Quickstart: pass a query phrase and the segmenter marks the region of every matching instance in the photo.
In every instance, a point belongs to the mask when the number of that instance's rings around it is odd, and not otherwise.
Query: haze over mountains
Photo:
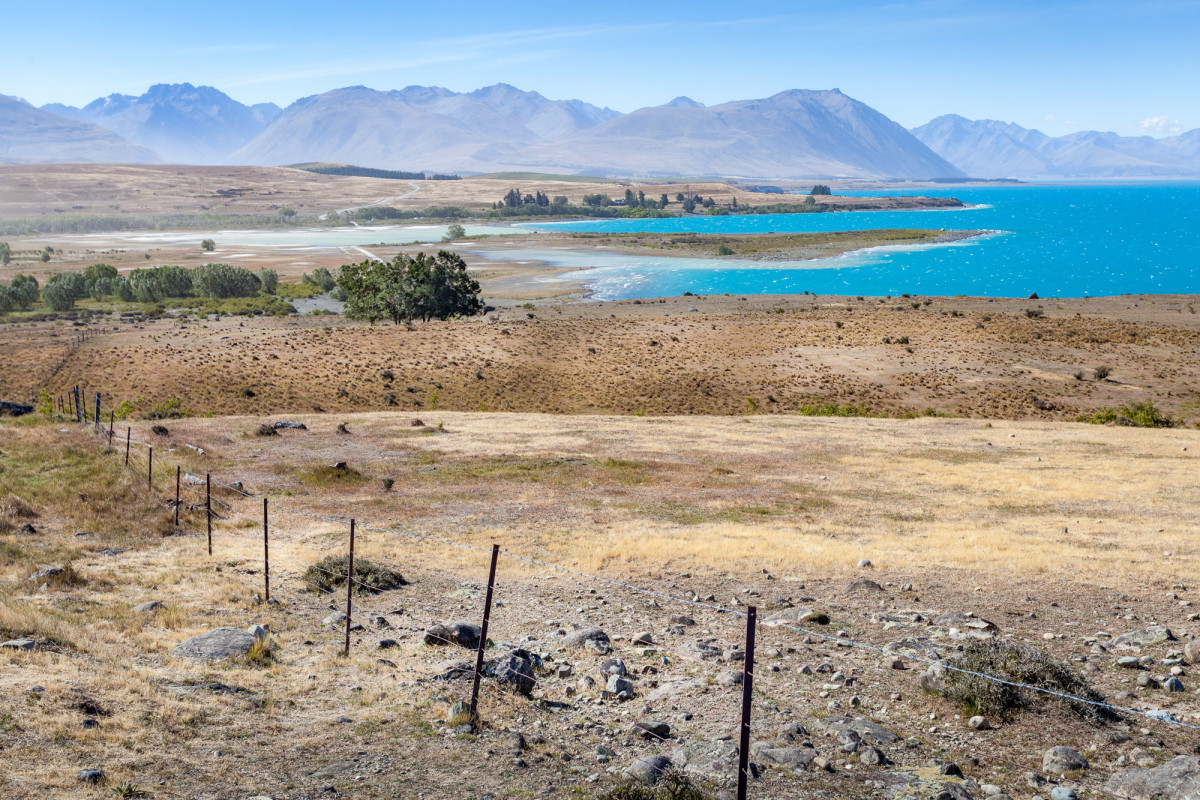
[[[38,108],[0,94],[0,161],[100,161],[105,162],[276,165],[321,161],[394,169],[468,173],[519,170],[629,176],[714,176],[760,178],[861,178],[865,179],[1178,177],[1200,175],[1200,130],[1160,139],[1088,132],[1055,138],[1013,124],[947,115],[909,131],[868,106],[837,91],[790,90],[765,98],[706,106],[682,95],[665,104],[624,114],[577,100],[554,100],[501,83],[464,94],[437,87],[412,86],[391,92],[351,86],[300,99],[281,111],[275,104],[243,105],[213,87],[158,84],[139,97],[114,94],[78,108],[54,103]]]

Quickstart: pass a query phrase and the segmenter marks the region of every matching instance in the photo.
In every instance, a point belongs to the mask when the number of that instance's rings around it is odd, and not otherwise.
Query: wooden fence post
[[[347,574],[347,596],[344,655],[348,657],[350,650],[350,636],[352,609],[353,575],[355,528],[355,519],[350,519],[350,531],[349,550]]]
[[[208,554],[212,556],[212,519],[211,496],[211,475],[206,473],[206,512],[207,526]]]
[[[270,602],[269,562],[268,521],[268,500],[265,496],[263,499],[263,534],[264,556],[264,577],[265,601]]]
[[[181,471],[181,467],[177,465],[176,483],[175,490],[174,521],[175,528],[178,528],[179,524],[180,495]]]
[[[756,606],[748,606],[747,613],[746,642],[742,694],[742,707],[739,746],[739,765],[737,785],[737,800],[747,800],[748,760],[750,744],[750,728],[753,684],[756,617]]]
[[[471,724],[477,724],[477,710],[478,696],[482,675],[484,655],[487,639],[494,589],[495,576],[500,548],[499,544],[493,544],[488,583],[485,599],[484,614],[482,622],[479,643],[477,648],[475,669],[469,710]]]

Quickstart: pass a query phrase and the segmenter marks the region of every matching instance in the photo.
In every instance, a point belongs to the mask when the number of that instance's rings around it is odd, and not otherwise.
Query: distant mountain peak
[[[704,109],[705,105],[686,96],[681,95],[662,105],[663,108],[685,108]]]

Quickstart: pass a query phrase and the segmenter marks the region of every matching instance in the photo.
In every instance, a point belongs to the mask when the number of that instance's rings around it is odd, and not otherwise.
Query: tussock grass
[[[354,581],[359,592],[377,593],[397,589],[407,584],[401,574],[391,568],[364,558],[356,558],[354,564]],[[345,586],[348,567],[348,556],[329,556],[309,567],[304,576],[305,581],[326,591],[331,591],[340,586]]]

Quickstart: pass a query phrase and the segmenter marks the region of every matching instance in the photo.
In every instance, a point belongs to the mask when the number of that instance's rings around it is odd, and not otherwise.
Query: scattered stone
[[[44,581],[48,579],[56,577],[65,573],[65,568],[55,565],[38,570],[29,577],[29,581]]]
[[[1200,638],[1187,642],[1183,649],[1183,654],[1188,663],[1194,665],[1200,665]]]
[[[940,692],[944,688],[946,669],[939,665],[933,665],[919,676],[918,683],[921,689],[928,692]]]
[[[1064,746],[1055,746],[1044,752],[1042,765],[1043,771],[1056,773],[1061,775],[1072,771],[1088,769],[1089,765],[1087,760],[1075,750]]]
[[[1175,640],[1174,634],[1166,627],[1159,625],[1151,625],[1144,629],[1129,632],[1116,637],[1111,644],[1118,648],[1135,650],[1169,641]]]
[[[818,754],[816,750],[810,747],[801,747],[781,746],[777,743],[761,741],[752,744],[750,750],[751,757],[765,764],[782,768],[803,770],[808,768]]]
[[[568,648],[591,650],[601,655],[606,655],[612,650],[609,635],[599,628],[588,628],[575,631],[565,637],[563,643]]]
[[[378,649],[388,649],[393,648],[398,646],[398,642],[393,639],[383,639],[378,642]]]
[[[847,594],[853,594],[866,592],[875,593],[881,593],[885,592],[884,588],[879,584],[874,581],[864,578],[860,578],[849,585],[844,592]]]
[[[967,629],[963,632],[973,636],[989,637],[998,631],[997,626],[988,620],[970,615],[957,611],[948,611],[934,618],[931,622],[937,626],[949,628]]]
[[[849,717],[839,716],[814,721],[814,726],[831,735],[836,735],[839,730],[848,729],[857,734],[863,741],[877,745],[891,745],[898,742],[899,738],[894,732],[883,726],[865,719],[854,719]]]
[[[670,623],[673,625],[677,625],[686,627],[696,625],[695,620],[690,617],[681,615],[675,615],[670,617]]]
[[[1200,756],[1176,756],[1167,763],[1153,769],[1130,769],[1119,772],[1110,777],[1104,788],[1105,792],[1132,800],[1189,800],[1200,796]]]
[[[628,673],[626,667],[622,659],[616,658],[610,658],[600,663],[600,672],[605,675],[615,675],[624,676]]]
[[[526,650],[517,648],[497,659],[489,660],[484,667],[484,674],[494,679],[501,688],[510,688],[525,696],[529,696],[538,682],[535,677],[535,659],[539,667],[542,661]]]
[[[736,671],[722,671],[717,677],[717,681],[720,685],[727,686],[738,686],[742,684],[744,679],[743,673]]]
[[[663,722],[651,721],[640,721],[634,723],[633,729],[634,733],[648,740],[655,741],[662,741],[670,737],[671,730],[669,725]]]
[[[639,758],[626,768],[625,774],[631,778],[647,785],[652,785],[657,782],[664,772],[672,767],[672,760],[663,756],[655,755]]]
[[[307,430],[306,424],[295,421],[277,421],[273,424],[273,428],[278,429],[284,429]]]
[[[738,762],[738,745],[727,739],[719,741],[699,744],[676,750],[671,755],[671,761],[689,777],[700,782],[709,782],[723,786],[731,786],[736,783]]]
[[[1051,800],[1077,800],[1077,794],[1073,788],[1062,786],[1056,786],[1051,791],[1050,796]]]
[[[148,613],[156,611],[162,607],[162,603],[158,601],[150,601],[133,607],[132,611],[139,613]]]
[[[266,640],[269,636],[269,631],[267,627],[259,624],[253,624],[246,629],[247,632],[257,640]]]
[[[346,622],[346,616],[345,611],[335,611],[327,616],[322,620],[321,625],[326,627],[335,625]]]
[[[900,670],[905,670],[905,663],[901,657],[889,657],[884,659],[883,665],[885,669]]]
[[[36,644],[35,640],[26,638],[20,638],[0,643],[0,649],[5,649],[31,651],[35,648]]]
[[[868,559],[861,559],[858,563],[858,568],[869,568],[873,566],[872,562]]]
[[[103,781],[104,777],[103,771],[99,769],[82,769],[77,774],[77,779],[82,782],[86,783],[97,784]]]
[[[634,692],[634,684],[628,679],[619,675],[610,675],[605,690],[614,695],[619,695],[625,692],[628,696],[632,696]]]
[[[977,715],[970,718],[967,725],[972,729],[978,731],[983,731],[990,730],[991,726],[986,717]]]
[[[1025,775],[1026,785],[1032,789],[1039,789],[1047,783],[1047,779],[1039,773],[1033,772],[1026,772]]]
[[[652,634],[647,632],[639,634],[631,641],[636,646],[653,646],[654,642]]]
[[[1139,658],[1132,656],[1127,656],[1117,659],[1116,663],[1118,667],[1128,669],[1139,669],[1141,665]]]
[[[876,766],[888,764],[886,757],[880,749],[873,747],[867,747],[860,752],[859,757],[861,763],[868,766]]]
[[[943,785],[935,796],[935,800],[974,800],[963,786],[957,783],[948,783]]]
[[[444,624],[436,624],[430,627],[424,634],[424,640],[426,644],[436,646],[452,644],[457,644],[469,649],[478,649],[481,630],[480,626],[464,622],[449,622]]]
[[[1170,692],[1184,692],[1185,690],[1184,684],[1180,681],[1178,677],[1172,676],[1163,684],[1163,688]]]
[[[715,640],[694,640],[696,641],[687,642],[680,646],[679,653],[682,657],[695,661],[707,661],[720,659],[722,655],[722,650],[711,643]]]
[[[232,627],[222,627],[185,640],[175,647],[171,653],[175,657],[198,661],[217,661],[247,654],[258,640],[249,633]]]
[[[444,662],[436,667],[431,678],[435,680],[452,680],[472,678],[474,674],[474,666],[466,661],[458,660]]]

